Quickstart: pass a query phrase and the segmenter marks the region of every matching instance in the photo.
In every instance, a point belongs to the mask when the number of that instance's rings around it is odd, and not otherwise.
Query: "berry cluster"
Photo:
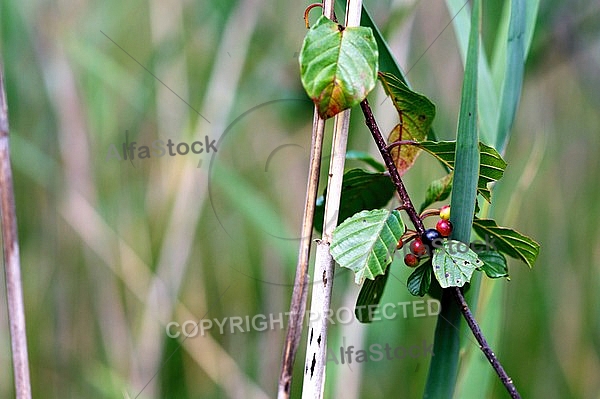
[[[406,241],[414,240],[410,244],[410,253],[406,254],[404,258],[405,264],[410,267],[414,267],[418,266],[422,257],[432,254],[431,252],[441,239],[448,237],[452,231],[452,225],[449,220],[450,216],[450,206],[446,205],[438,210],[429,210],[422,213],[421,218],[433,215],[439,215],[440,219],[437,223],[435,229],[427,229],[420,237],[414,232],[405,233]],[[404,244],[404,240],[400,240],[397,248],[401,248]]]

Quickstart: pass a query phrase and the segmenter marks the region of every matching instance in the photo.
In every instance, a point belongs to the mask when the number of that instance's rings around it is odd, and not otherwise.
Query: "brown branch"
[[[414,206],[402,181],[393,159],[392,158],[387,148],[387,145],[376,122],[369,104],[366,99],[360,103],[365,119],[365,123],[370,130],[387,167],[393,182],[402,201],[401,207],[406,211],[417,231],[419,235],[423,234],[425,230],[422,222]]]
[[[313,223],[319,180],[325,120],[320,118],[315,108],[314,115],[309,173],[302,225],[297,267],[290,309],[290,313],[287,332],[284,347],[278,389],[278,399],[286,399],[290,397],[294,362],[302,334],[302,326],[306,309],[309,280],[308,274],[309,260],[312,238]]]
[[[403,145],[417,145],[418,143],[418,142],[411,140],[399,140],[401,141],[396,141],[391,143],[386,147],[388,151],[395,147]]]
[[[472,331],[474,336],[479,344],[480,348],[487,358],[499,377],[501,381],[513,399],[520,399],[521,397],[516,388],[512,380],[508,375],[489,346],[480,328],[470,310],[460,288],[458,287],[453,287],[452,290],[456,300],[467,323]]]
[[[415,209],[411,201],[387,146],[373,115],[372,111],[366,99],[361,102],[361,108],[365,117],[365,123],[371,132],[374,139],[387,167],[391,178],[400,196],[402,203],[401,207],[406,211],[419,234],[423,233],[424,229],[422,221]],[[482,351],[488,359],[491,365],[513,399],[520,399],[520,396],[512,380],[507,374],[502,366],[489,346],[480,328],[468,306],[459,287],[452,287],[445,290],[452,290],[458,305],[468,325],[479,344]]]
[[[16,397],[18,399],[31,399],[31,392],[24,309],[22,284],[21,279],[18,238],[12,172],[10,163],[9,144],[9,130],[7,106],[4,84],[3,66],[0,60],[0,206],[2,235],[8,310]]]

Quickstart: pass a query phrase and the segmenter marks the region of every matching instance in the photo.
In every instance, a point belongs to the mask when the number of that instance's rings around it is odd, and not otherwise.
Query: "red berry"
[[[440,213],[439,215],[441,219],[445,220],[449,220],[450,216],[450,208],[449,204],[444,206],[440,208]]]
[[[448,237],[451,234],[452,230],[452,225],[450,221],[445,219],[441,219],[437,222],[436,226],[436,230],[440,233],[440,235],[444,237]]]
[[[403,240],[399,240],[398,245],[397,243],[397,248],[398,250],[403,248],[404,243]]]
[[[405,264],[409,267],[416,267],[419,263],[419,258],[415,255],[411,253],[409,253],[405,255],[404,260]]]
[[[411,252],[415,255],[420,256],[424,255],[428,252],[426,247],[420,238],[416,238],[415,240],[411,242],[410,247]]]

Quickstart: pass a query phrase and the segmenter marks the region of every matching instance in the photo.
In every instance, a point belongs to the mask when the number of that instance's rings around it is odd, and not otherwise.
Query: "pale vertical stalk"
[[[308,337],[304,373],[303,399],[322,398],[324,392],[326,371],[328,318],[330,312],[335,263],[329,251],[333,232],[337,224],[341,194],[349,123],[350,119],[350,109],[335,116],[332,151],[324,214],[324,221],[322,239],[317,242],[316,259],[313,281],[313,286],[311,302],[311,315],[309,322]],[[362,6],[362,1],[348,0],[346,14],[346,26],[359,26]]]
[[[25,319],[22,284],[21,280],[19,251],[14,193],[9,150],[9,130],[7,106],[4,84],[4,77],[2,64],[0,64],[0,206],[3,249],[5,268],[5,278],[10,329],[12,355],[16,397],[18,399],[31,399],[31,392]]]
[[[332,151],[325,207],[322,239],[317,242],[316,256],[309,322],[307,347],[304,372],[303,398],[321,398],[324,390],[327,348],[328,312],[330,308],[335,263],[329,251],[333,231],[337,223],[341,193],[350,111],[346,110],[335,117]]]
[[[285,343],[284,344],[280,375],[278,385],[278,399],[286,399],[290,398],[294,362],[302,334],[302,326],[306,309],[309,280],[308,272],[315,207],[319,182],[322,149],[325,126],[325,120],[320,117],[315,106],[314,112],[309,172],[300,240],[298,259],[290,309],[290,313]],[[333,20],[334,12],[334,0],[323,0],[323,15]]]

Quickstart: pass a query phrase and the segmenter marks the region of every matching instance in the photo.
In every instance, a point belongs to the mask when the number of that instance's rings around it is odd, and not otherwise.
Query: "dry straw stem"
[[[0,61],[0,203],[0,209],[2,220],[2,234],[8,309],[16,398],[21,399],[31,399],[31,392],[28,357],[23,295],[21,279],[19,250],[12,173],[10,162],[9,145],[9,128],[2,62]]]
[[[325,124],[325,120],[320,117],[315,106],[314,112],[309,172],[301,232],[298,259],[290,309],[290,314],[284,346],[280,374],[278,384],[278,399],[286,399],[290,398],[294,362],[302,334],[302,326],[306,309],[309,280],[308,272],[316,198],[319,182],[322,149]],[[332,20],[334,16],[334,0],[326,0],[323,4],[323,14]]]
[[[309,174],[301,232],[300,246],[294,286],[290,308],[290,315],[283,355],[278,391],[278,399],[289,398],[293,371],[293,365],[302,334],[302,326],[306,307],[308,288],[308,270],[315,206],[319,181],[320,167],[325,121],[318,114],[315,107],[314,115]]]
[[[323,231],[322,240],[318,241],[317,246],[311,303],[311,313],[316,315],[309,323],[307,347],[304,371],[303,399],[322,398],[324,392],[326,372],[327,344],[327,335],[328,331],[327,316],[331,305],[331,301],[335,264],[329,250],[333,232],[337,224],[340,203],[350,115],[350,110],[346,110],[335,117],[331,160],[325,205]],[[346,9],[346,27],[359,26],[362,7],[362,1],[349,0]]]

